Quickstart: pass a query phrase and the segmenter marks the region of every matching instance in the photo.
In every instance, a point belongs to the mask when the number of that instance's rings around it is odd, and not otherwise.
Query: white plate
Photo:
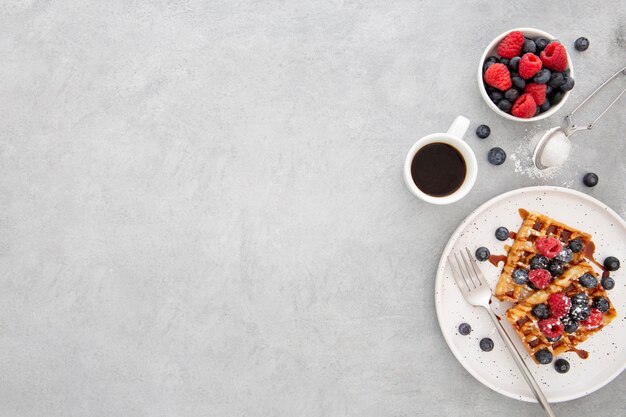
[[[537,365],[523,347],[517,335],[505,319],[501,320],[505,328],[519,349],[550,402],[568,401],[588,394],[602,387],[619,375],[626,366],[626,222],[606,205],[583,193],[558,187],[530,187],[512,191],[494,198],[481,206],[468,216],[454,232],[442,254],[437,273],[435,288],[435,300],[438,319],[444,338],[455,356],[468,372],[485,385],[494,390],[509,397],[526,401],[535,401],[534,397],[526,384],[484,309],[469,306],[457,288],[446,260],[449,253],[468,247],[472,253],[480,246],[485,246],[494,254],[504,254],[503,245],[512,241],[500,242],[494,236],[495,229],[502,225],[515,232],[522,223],[517,209],[522,208],[543,213],[572,226],[591,233],[596,246],[596,258],[601,262],[606,257],[611,255],[619,258],[623,268],[611,274],[617,284],[608,294],[618,313],[618,317],[608,326],[579,346],[590,353],[589,358],[585,360],[579,359],[575,353],[569,352],[559,356],[569,360],[572,369],[566,374],[558,374],[552,365]],[[493,290],[501,269],[484,262],[479,265]],[[496,347],[490,352],[482,352],[479,347],[479,340],[484,337],[491,337]],[[492,306],[498,316],[503,317],[510,303],[501,303],[494,298]],[[458,334],[458,325],[463,322],[469,323],[473,329],[469,337]]]

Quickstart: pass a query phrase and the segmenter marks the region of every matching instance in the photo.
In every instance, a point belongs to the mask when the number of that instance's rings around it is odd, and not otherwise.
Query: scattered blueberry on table
[[[484,338],[482,339],[481,339],[479,344],[481,349],[482,350],[486,352],[492,351],[494,347],[494,343],[492,339],[490,338]]]
[[[603,263],[605,268],[609,271],[615,271],[619,269],[620,267],[620,262],[617,258],[613,256],[606,257]]]
[[[467,323],[461,323],[458,328],[459,333],[462,335],[466,336],[470,334],[472,330],[471,325],[470,325]]]
[[[479,138],[483,139],[487,138],[490,134],[490,130],[489,126],[482,124],[478,126],[476,130],[476,134]]]
[[[500,165],[504,163],[506,159],[506,153],[502,148],[498,147],[493,147],[488,153],[488,162],[494,165]],[[503,100],[499,103],[505,102],[507,100]]]
[[[554,366],[557,372],[562,374],[568,372],[570,368],[570,365],[568,361],[564,359],[561,358],[556,360]]]
[[[589,187],[593,187],[597,185],[599,181],[597,174],[593,173],[587,173],[583,178],[583,184]]]
[[[505,227],[501,227],[503,226],[496,228],[495,235],[496,239],[497,239],[501,241],[506,241],[509,237],[509,230]]]
[[[575,49],[579,51],[584,51],[588,49],[589,45],[590,44],[588,39],[584,37],[579,37],[575,42]]]
[[[484,247],[478,247],[480,248],[476,249],[475,256],[477,260],[483,262],[489,259],[490,255],[490,252],[488,248]]]

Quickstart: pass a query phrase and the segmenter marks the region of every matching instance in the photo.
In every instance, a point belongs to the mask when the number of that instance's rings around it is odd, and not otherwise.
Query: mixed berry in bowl
[[[496,38],[483,54],[479,76],[481,93],[492,109],[507,118],[519,121],[539,120],[552,114],[559,108],[575,85],[570,62],[567,52],[563,44],[544,32],[529,28],[511,31]]]

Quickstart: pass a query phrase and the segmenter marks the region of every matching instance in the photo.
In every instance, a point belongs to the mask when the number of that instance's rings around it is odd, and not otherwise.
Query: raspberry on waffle
[[[584,248],[591,240],[591,235],[559,222],[545,215],[520,209],[520,215],[524,220],[508,253],[506,261],[495,290],[495,296],[502,301],[520,302],[536,290],[525,284],[517,284],[513,279],[512,274],[517,269],[529,271],[531,259],[540,253],[535,244],[538,239],[544,237],[553,237],[564,243],[562,247],[567,247],[568,242],[574,239],[580,239]],[[562,263],[565,271],[570,267],[584,261],[583,249],[577,253],[572,253],[572,260]]]
[[[522,341],[525,348],[537,363],[536,353],[542,350],[547,350],[554,356],[569,351],[579,352],[576,346],[585,341],[617,317],[616,311],[603,287],[599,284],[592,288],[587,288],[578,281],[586,272],[598,277],[589,264],[582,262],[569,268],[547,288],[534,293],[518,304],[508,310],[506,314],[507,319]],[[546,334],[539,329],[543,327],[538,324],[541,320],[533,314],[533,307],[547,302],[551,294],[563,294],[568,297],[579,297],[585,293],[583,304],[595,314],[601,314],[601,318],[592,326],[585,320],[576,321],[578,325],[575,331],[562,330],[562,323],[556,331],[563,331],[559,338],[550,340]],[[595,297],[604,297],[608,303],[608,310],[603,313],[591,307]],[[560,320],[574,320],[571,311],[570,316]],[[558,321],[554,317],[552,321]]]

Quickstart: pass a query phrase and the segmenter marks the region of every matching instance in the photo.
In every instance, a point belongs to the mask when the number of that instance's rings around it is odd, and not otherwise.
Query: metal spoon
[[[559,126],[549,129],[538,142],[533,153],[533,162],[538,169],[544,169],[561,165],[567,160],[571,147],[570,136],[579,131],[592,129],[596,122],[626,93],[626,89],[622,90],[618,96],[607,106],[603,112],[599,115],[589,124],[585,126],[578,126],[574,123],[573,118],[574,113],[581,107],[594,95],[607,84],[619,75],[622,74],[626,75],[626,68],[625,66],[604,82],[583,101],[569,114],[565,118],[567,125],[565,128]]]

